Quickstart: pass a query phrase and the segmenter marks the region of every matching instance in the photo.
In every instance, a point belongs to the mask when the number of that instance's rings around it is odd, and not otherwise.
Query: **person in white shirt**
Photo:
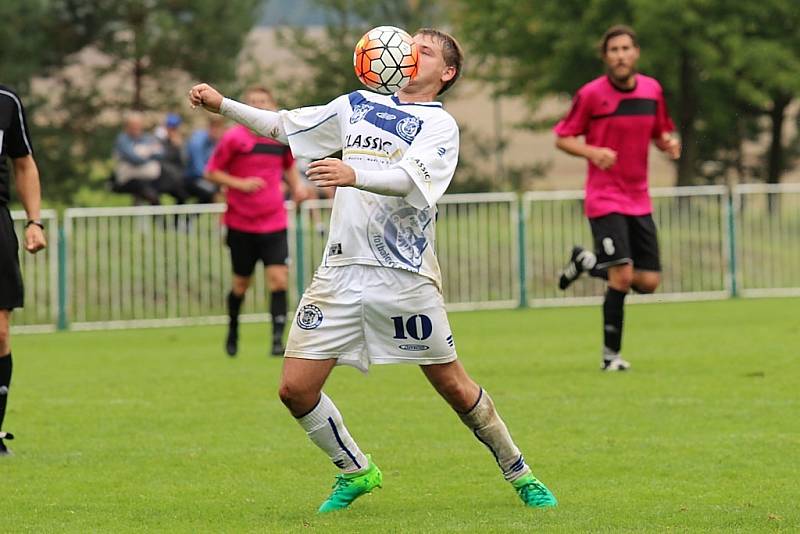
[[[457,166],[460,134],[456,122],[435,98],[454,84],[460,74],[463,57],[459,44],[450,34],[434,29],[421,29],[413,36],[419,51],[418,75],[395,95],[386,96],[362,90],[338,97],[327,105],[274,112],[256,109],[226,98],[207,84],[194,85],[189,94],[190,103],[221,114],[267,136],[288,144],[295,155],[314,159],[306,174],[320,187],[337,187],[326,249],[322,263],[303,296],[289,334],[279,394],[281,399],[309,436],[340,470],[332,494],[319,508],[320,513],[342,509],[382,483],[382,473],[351,437],[335,404],[321,389],[336,364],[347,364],[366,372],[370,364],[410,363],[419,365],[426,377],[481,442],[491,450],[503,474],[528,507],[555,507],[557,499],[531,472],[488,394],[469,377],[457,357],[441,291],[441,274],[433,248],[435,232],[435,203],[445,193]],[[327,157],[341,149],[342,160]]]

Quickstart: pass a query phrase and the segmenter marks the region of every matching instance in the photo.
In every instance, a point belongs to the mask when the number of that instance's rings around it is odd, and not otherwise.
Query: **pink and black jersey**
[[[630,90],[619,89],[604,75],[584,85],[576,94],[569,114],[555,126],[554,131],[560,137],[584,136],[588,145],[610,148],[617,152],[617,161],[610,169],[603,170],[589,162],[586,190],[585,210],[588,217],[592,218],[614,213],[637,216],[649,214],[653,211],[648,189],[647,172],[649,145],[651,140],[660,138],[663,133],[674,131],[674,126],[668,114],[661,86],[656,79],[636,73],[636,86]]]
[[[261,178],[265,183],[264,187],[254,192],[248,193],[230,188],[226,191],[227,201],[227,210],[224,217],[224,224],[230,228],[249,233],[269,233],[287,229],[287,217],[284,205],[284,195],[281,185],[284,171],[292,166],[294,161],[290,148],[269,138],[259,136],[243,126],[237,125],[226,132],[217,145],[206,167],[206,172],[222,171],[232,176],[241,178],[254,177]]]

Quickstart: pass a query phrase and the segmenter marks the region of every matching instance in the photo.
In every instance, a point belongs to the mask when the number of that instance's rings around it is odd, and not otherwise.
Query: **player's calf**
[[[557,504],[556,499],[546,487],[532,475],[531,471],[520,451],[513,441],[505,424],[497,412],[491,398],[482,388],[478,400],[470,411],[459,415],[465,425],[471,429],[476,437],[488,448],[495,458],[506,480],[510,482],[521,499],[527,506],[536,507],[551,507]]]

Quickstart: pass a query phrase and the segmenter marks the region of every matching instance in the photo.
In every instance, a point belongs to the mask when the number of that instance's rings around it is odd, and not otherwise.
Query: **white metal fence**
[[[667,300],[725,298],[731,293],[727,265],[728,244],[727,189],[723,186],[664,188],[651,190],[654,208],[653,217],[657,225],[662,265],[662,283],[657,293],[650,295],[635,295],[634,300]],[[523,195],[526,241],[526,282],[528,289],[528,304],[534,306],[592,303],[599,302],[606,282],[587,277],[575,283],[565,292],[557,288],[557,279],[569,256],[573,243],[593,250],[592,239],[588,223],[583,213],[583,191],[557,191],[553,192],[530,192]]]
[[[44,211],[50,247],[36,256],[20,253],[26,288],[26,307],[14,313],[15,330],[52,329],[57,325],[78,329],[218,322],[225,321],[225,297],[230,287],[230,262],[220,218],[224,205],[172,206],[111,208],[76,208],[65,210],[60,233],[56,213]],[[467,309],[595,303],[601,299],[603,284],[587,277],[561,293],[555,284],[573,243],[591,247],[591,235],[582,210],[582,191],[557,192],[499,193],[444,196],[438,207],[436,249],[442,269],[445,299],[451,309]],[[656,189],[652,193],[664,268],[662,285],[658,294],[635,296],[633,300],[724,298],[728,296],[800,295],[800,184],[739,186],[731,190],[722,186]],[[291,300],[296,303],[299,289],[307,285],[323,254],[331,201],[305,202],[297,212],[290,208]],[[244,307],[244,320],[267,320],[265,282],[258,269]],[[14,212],[18,235],[23,236],[24,213]]]
[[[744,296],[785,296],[800,295],[800,184],[749,184],[734,187],[733,204],[736,211],[735,223],[736,257],[734,268],[735,280],[739,293]]]
[[[180,324],[224,321],[226,296],[231,286],[230,258],[224,243],[224,234],[220,218],[225,209],[223,204],[205,205],[155,206],[112,208],[75,208],[66,210],[64,216],[66,247],[66,312],[71,329],[86,329],[102,327],[162,326]],[[243,307],[243,320],[265,319],[264,279],[256,272],[253,289],[248,294]]]
[[[518,304],[519,280],[517,266],[517,195],[511,193],[452,194],[443,197],[438,204],[437,231],[435,247],[442,271],[444,297],[450,309],[468,309],[513,307]],[[300,207],[298,227],[302,228],[300,236],[294,235],[295,249],[302,252],[294,256],[299,264],[298,285],[306,285],[321,261],[327,236],[326,231],[333,203],[329,199],[304,202]]]

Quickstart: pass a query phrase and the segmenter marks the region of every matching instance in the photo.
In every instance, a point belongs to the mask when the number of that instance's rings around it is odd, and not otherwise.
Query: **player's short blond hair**
[[[444,60],[446,65],[456,68],[456,74],[442,86],[438,93],[440,95],[450,88],[457,80],[461,74],[464,56],[462,47],[456,39],[448,33],[434,28],[422,28],[416,31],[416,35],[422,35],[429,36],[441,43]]]

